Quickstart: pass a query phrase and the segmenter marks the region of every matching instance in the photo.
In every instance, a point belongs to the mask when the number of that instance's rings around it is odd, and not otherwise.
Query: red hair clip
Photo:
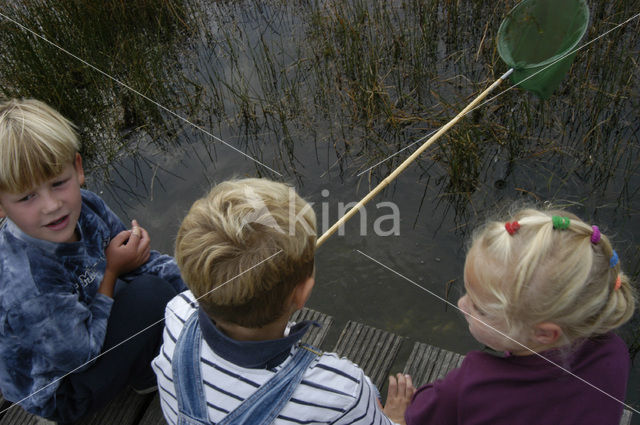
[[[505,224],[505,228],[509,234],[510,235],[514,235],[520,228],[520,224],[516,221],[512,221],[514,222],[506,222]]]
[[[622,284],[621,278],[618,274],[614,287],[615,290],[619,290]]]

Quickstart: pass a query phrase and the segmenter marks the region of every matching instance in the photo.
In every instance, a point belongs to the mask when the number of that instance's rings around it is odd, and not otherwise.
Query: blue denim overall
[[[266,425],[271,424],[289,400],[311,362],[322,353],[307,344],[300,344],[300,348],[289,362],[252,395],[246,399],[234,410],[227,415],[218,425],[238,425],[242,424],[259,425]],[[203,382],[200,373],[200,355],[201,333],[196,310],[188,319],[176,343],[172,362],[174,382],[178,404],[178,425],[209,425],[206,400],[204,394]]]

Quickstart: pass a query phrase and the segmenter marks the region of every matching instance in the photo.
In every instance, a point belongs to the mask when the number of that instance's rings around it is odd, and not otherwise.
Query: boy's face
[[[82,206],[80,187],[84,182],[84,174],[80,155],[76,154],[74,162],[65,167],[61,174],[25,192],[16,194],[0,191],[0,217],[6,216],[28,235],[35,238],[58,243],[67,242],[73,242],[78,240],[75,230]]]

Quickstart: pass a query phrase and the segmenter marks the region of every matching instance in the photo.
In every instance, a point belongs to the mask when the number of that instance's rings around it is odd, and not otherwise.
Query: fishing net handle
[[[410,156],[404,161],[361,200],[325,232],[321,237],[317,239],[316,248],[322,245],[339,227],[343,225],[367,203],[387,186],[401,173],[423,152],[433,143],[445,133],[463,117],[472,110],[503,81],[513,72],[513,68],[504,74],[480,94],[459,113],[455,117],[442,127],[432,136],[426,141]]]

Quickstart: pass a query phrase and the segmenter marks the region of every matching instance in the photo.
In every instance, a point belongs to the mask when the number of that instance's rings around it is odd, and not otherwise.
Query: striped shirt
[[[365,425],[392,424],[379,407],[375,387],[360,368],[345,358],[341,358],[333,353],[325,353],[312,363],[289,401],[274,421],[274,425],[311,424],[350,424]],[[239,366],[222,358],[203,341],[201,348],[201,362],[200,366],[209,419],[214,424],[220,421],[273,376],[292,356],[298,348],[294,346],[287,360],[273,370],[247,368]],[[165,418],[169,424],[176,425],[178,408],[172,376],[172,358],[176,342],[186,320],[197,308],[197,303],[189,290],[173,298],[167,306],[163,342],[159,355],[153,360],[152,365],[157,376],[161,405]]]

